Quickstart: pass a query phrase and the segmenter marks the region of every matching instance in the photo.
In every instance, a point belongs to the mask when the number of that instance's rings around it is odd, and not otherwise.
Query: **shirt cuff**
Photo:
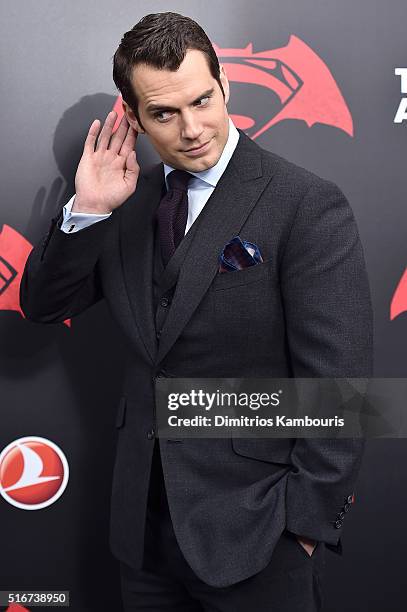
[[[60,230],[66,233],[73,233],[85,228],[95,223],[108,218],[113,213],[101,214],[84,213],[76,212],[71,212],[75,197],[75,194],[63,208],[63,219]]]

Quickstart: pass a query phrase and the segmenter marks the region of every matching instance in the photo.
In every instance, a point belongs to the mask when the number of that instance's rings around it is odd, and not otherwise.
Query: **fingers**
[[[122,157],[128,157],[129,153],[133,151],[135,146],[137,136],[137,132],[131,127],[133,126],[128,126],[127,133],[123,143],[119,152]]]
[[[99,132],[100,126],[100,121],[96,118],[92,123],[89,129],[84,145],[84,152],[92,153],[94,152],[96,139]]]
[[[111,139],[110,145],[109,149],[117,154],[119,153],[128,131],[129,126],[126,115],[123,115],[120,123],[118,128],[115,133]]]
[[[107,116],[100,133],[100,119],[94,120],[89,129],[84,146],[84,152],[93,153],[97,150],[105,150],[109,148],[113,152],[125,157],[134,149],[137,133],[128,123],[126,115],[123,115],[118,128],[112,137],[113,128],[118,114],[112,110]]]
[[[108,148],[109,143],[112,133],[113,128],[118,114],[114,111],[109,112],[103,125],[102,130],[98,139],[96,150],[104,150]]]

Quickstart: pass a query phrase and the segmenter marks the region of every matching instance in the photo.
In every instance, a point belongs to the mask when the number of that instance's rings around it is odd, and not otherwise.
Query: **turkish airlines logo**
[[[61,449],[51,441],[41,437],[30,436],[18,439],[7,446],[0,454],[0,494],[10,504],[18,508],[28,510],[36,510],[44,508],[54,503],[63,493],[67,485],[69,474],[69,469],[67,460]]]
[[[33,247],[29,241],[17,231],[5,223],[0,232],[0,310],[16,311],[24,318],[24,314],[21,309],[19,295],[21,279],[24,269],[25,264]],[[63,322],[69,327],[71,323],[70,318]]]

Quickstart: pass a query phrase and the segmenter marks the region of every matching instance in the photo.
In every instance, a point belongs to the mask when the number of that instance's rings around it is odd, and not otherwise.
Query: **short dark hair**
[[[221,89],[223,96],[225,96],[220,77],[220,67],[216,53],[208,37],[202,27],[191,18],[172,12],[165,12],[146,15],[129,31],[124,34],[118,48],[113,56],[113,79],[124,100],[134,112],[137,119],[140,123],[138,111],[138,100],[132,86],[131,79],[133,68],[138,64],[145,64],[160,69],[177,70],[185,57],[187,50],[192,49],[198,50],[205,54],[211,74],[217,81]]]

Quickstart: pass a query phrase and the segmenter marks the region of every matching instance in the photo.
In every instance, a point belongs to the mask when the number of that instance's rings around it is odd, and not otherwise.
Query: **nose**
[[[203,131],[203,127],[200,123],[199,119],[196,115],[193,110],[189,110],[182,114],[181,123],[181,137],[186,140],[194,141],[198,140]]]

